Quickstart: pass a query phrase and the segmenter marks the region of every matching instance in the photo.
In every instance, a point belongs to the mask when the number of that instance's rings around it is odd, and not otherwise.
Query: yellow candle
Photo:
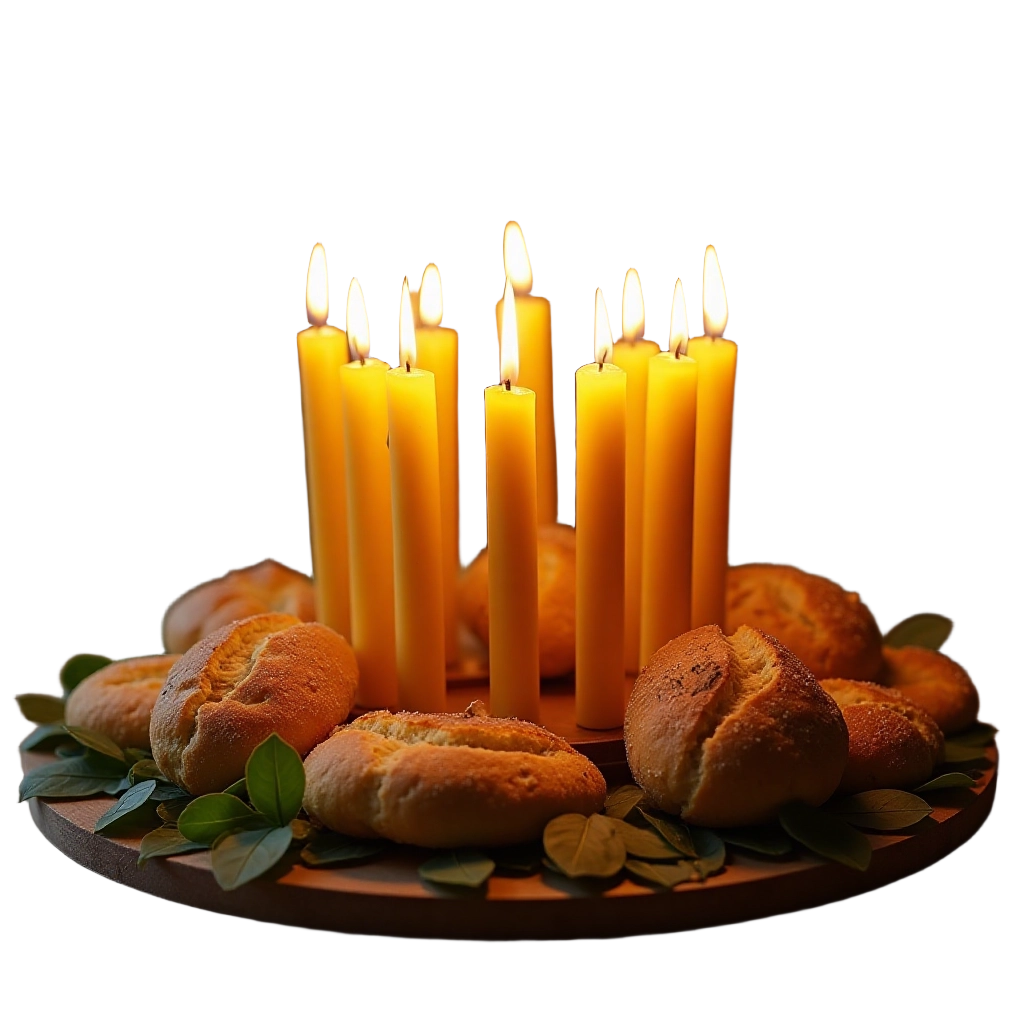
[[[300,376],[311,549],[318,620],[347,637],[350,633],[350,620],[346,482],[339,368],[350,360],[346,333],[327,324],[328,308],[327,270],[324,249],[318,242],[312,252],[307,278],[306,307],[310,327],[297,335]]]
[[[642,292],[637,271],[631,268],[627,273],[624,284],[622,314],[622,338],[614,344],[612,361],[627,373],[627,415],[626,438],[625,507],[624,667],[628,673],[635,674],[639,669],[641,572],[642,564],[644,465],[648,363],[652,355],[659,351],[659,344],[643,338],[645,319]]]
[[[556,453],[554,419],[550,304],[547,299],[530,294],[533,283],[532,269],[520,226],[513,220],[506,225],[504,237],[504,261],[507,278],[512,280],[515,296],[519,354],[519,386],[533,391],[536,397],[537,473],[537,516],[540,523],[556,522],[558,513]],[[504,318],[503,313],[504,297],[496,305],[499,345],[501,344]]]
[[[456,587],[460,565],[459,542],[459,449],[458,426],[458,335],[455,330],[440,326],[443,310],[441,280],[438,268],[430,263],[423,273],[420,291],[413,305],[413,313],[420,312],[415,331],[418,367],[434,374],[436,396],[440,475],[443,580],[444,588],[444,630],[446,659],[449,664],[458,661],[458,617]]]
[[[691,628],[691,567],[693,543],[694,460],[698,378],[697,363],[686,355],[687,339],[686,314],[681,282],[677,279],[672,305],[670,351],[656,354],[649,362],[647,392],[647,424],[645,453],[640,658],[641,669],[660,647]]]
[[[485,389],[486,486],[488,559],[490,708],[491,715],[538,721],[540,706],[538,618],[537,477],[536,405],[533,391],[517,386],[516,307],[511,279],[506,279],[501,351],[501,383]]]
[[[444,626],[437,408],[433,373],[416,367],[416,341],[407,279],[403,284],[399,337],[400,366],[386,372],[393,531],[396,647],[399,703],[402,709],[414,711],[445,711],[446,705]]]
[[[387,363],[369,357],[369,331],[362,291],[354,278],[348,291],[347,334],[355,360],[339,368],[344,423],[347,481],[351,594],[352,644],[360,669],[357,703],[364,708],[397,708],[398,686],[396,662],[391,487],[391,472],[388,445],[388,406],[386,381]]]
[[[737,353],[737,344],[722,337],[728,320],[728,308],[724,284],[714,247],[708,245],[705,256],[703,291],[703,319],[705,335],[690,341],[687,352],[698,364],[698,377],[693,540],[692,628],[708,624],[725,624],[725,580],[728,561],[729,502],[733,408]]]
[[[612,336],[602,292],[597,288],[595,299],[595,362],[581,367],[576,374],[576,648],[575,693],[576,722],[584,728],[608,729],[622,726],[624,714],[623,644],[624,630],[626,402],[627,373],[608,361],[612,353]]]

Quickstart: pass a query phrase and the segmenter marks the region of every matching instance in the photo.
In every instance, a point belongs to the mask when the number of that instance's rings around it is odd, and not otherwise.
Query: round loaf
[[[849,757],[839,788],[839,793],[854,793],[879,788],[912,789],[930,778],[943,757],[944,744],[942,732],[932,717],[922,708],[896,691],[870,683],[838,679],[821,680],[821,685],[840,706],[849,731]]]
[[[314,750],[306,760],[305,810],[332,830],[353,836],[386,838],[396,842],[438,848],[503,845],[539,839],[547,822],[562,813],[592,814],[602,809],[606,792],[605,781],[596,766],[559,737],[532,723],[474,715],[472,708],[464,714],[446,714],[371,712],[341,729]]]
[[[770,821],[786,803],[798,800],[817,806],[830,797],[842,777],[848,754],[848,734],[840,709],[803,664],[777,640],[755,629],[742,626],[730,637],[715,624],[686,633],[662,647],[640,673],[626,711],[624,733],[627,759],[634,778],[657,807],[699,825],[724,828]]]
[[[200,639],[224,625],[256,614],[275,612],[292,615],[303,621],[315,621],[314,590],[310,578],[271,559],[267,559],[255,565],[228,572],[225,576],[199,585],[176,599],[165,612],[162,627],[163,640],[166,651],[181,653],[187,650]]]
[[[884,667],[882,681],[925,709],[947,736],[965,730],[977,720],[979,708],[979,694],[967,672],[959,664],[940,652],[913,646],[894,648],[886,646],[883,651]]]
[[[848,592],[830,580],[784,565],[748,564],[731,567],[727,574],[726,617],[725,630],[731,634],[742,625],[748,625],[777,638],[795,654],[817,678],[841,678],[877,680],[882,666],[882,637],[873,615],[856,593]]]
[[[103,734],[122,747],[148,748],[151,712],[170,669],[178,659],[178,655],[158,655],[121,660],[106,666],[84,679],[69,695],[65,710],[65,720],[68,725],[84,727]]]
[[[269,613],[250,617],[224,626],[197,643],[184,654],[171,671],[157,699],[151,716],[150,739],[154,759],[166,777],[193,795],[221,790],[243,777],[249,754],[274,732],[304,756],[348,716],[354,704],[358,675],[356,660],[347,641],[328,627],[315,623],[303,623],[293,616]]]

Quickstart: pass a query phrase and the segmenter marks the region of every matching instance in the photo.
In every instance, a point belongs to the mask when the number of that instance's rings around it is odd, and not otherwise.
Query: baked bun
[[[538,629],[540,676],[547,678],[563,676],[575,669],[575,529],[564,524],[541,524],[538,528]],[[485,547],[463,572],[460,580],[459,603],[462,618],[485,645],[489,642],[488,557]]]
[[[353,706],[358,678],[357,661],[346,639],[319,623],[303,623],[293,616],[269,613],[246,618],[218,629],[188,650],[172,669],[156,701],[151,717],[150,740],[154,759],[166,777],[193,795],[221,790],[243,777],[248,757],[259,744],[275,732],[303,756],[347,717]]]
[[[85,678],[69,695],[64,712],[67,725],[84,727],[103,734],[122,747],[148,748],[151,712],[170,669],[178,659],[178,655],[158,655],[128,659],[112,663]]]
[[[496,846],[538,839],[548,821],[562,813],[594,814],[602,809],[606,792],[605,780],[594,764],[559,737],[532,723],[474,715],[472,708],[462,715],[377,711],[365,715],[339,730],[306,758],[305,810],[329,828],[351,836],[388,838],[392,841],[429,847]]]
[[[762,564],[731,566],[727,574],[726,615],[725,631],[731,634],[741,625],[748,625],[776,637],[798,657],[817,678],[878,679],[882,664],[882,637],[873,615],[856,593],[848,592],[832,581],[789,566]]]
[[[883,650],[884,664],[882,682],[925,709],[947,736],[965,730],[976,721],[979,709],[979,695],[967,672],[956,662],[940,652],[913,646],[894,648],[886,646]]]
[[[730,637],[714,624],[686,633],[660,648],[639,675],[625,714],[624,735],[627,759],[634,778],[658,807],[698,825],[725,827],[755,824],[773,819],[783,805],[793,800],[819,806],[832,795],[842,776],[848,754],[848,735],[841,711],[806,668],[785,646],[758,630],[742,626]]]
[[[821,685],[840,706],[849,732],[849,757],[839,788],[840,793],[852,793],[881,788],[911,789],[928,780],[943,757],[944,743],[942,732],[932,717],[922,708],[896,691],[870,683],[838,679],[821,680]]]
[[[170,652],[183,653],[205,636],[224,625],[256,614],[275,612],[292,615],[306,622],[315,621],[314,588],[310,578],[271,559],[266,559],[258,564],[229,572],[223,577],[203,583],[177,598],[164,613],[162,632],[165,649]]]

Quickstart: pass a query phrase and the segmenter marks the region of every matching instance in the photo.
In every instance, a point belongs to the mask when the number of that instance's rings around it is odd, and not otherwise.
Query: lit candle
[[[418,366],[434,374],[437,408],[437,421],[440,467],[440,482],[446,661],[452,663],[458,660],[458,621],[456,587],[460,565],[459,542],[459,450],[458,427],[458,333],[453,329],[439,326],[442,318],[443,306],[440,274],[435,264],[428,264],[423,273],[420,290],[413,304],[413,312],[420,311],[415,333]]]
[[[643,338],[645,319],[642,291],[637,271],[631,268],[626,275],[623,291],[622,312],[622,338],[614,344],[612,361],[627,373],[626,473],[625,478],[625,515],[624,668],[634,675],[639,669],[641,573],[642,569],[644,466],[648,364],[652,355],[659,351],[659,344]]]
[[[656,354],[650,359],[648,368],[644,486],[640,658],[641,669],[661,646],[690,629],[691,609],[691,565],[693,545],[694,460],[698,378],[697,363],[687,355],[686,305],[680,280],[676,280],[672,304],[669,351]]]
[[[538,632],[537,469],[536,402],[533,391],[517,385],[518,363],[516,315],[518,308],[511,279],[507,277],[502,314],[503,321],[500,346],[500,383],[485,389],[486,487],[488,559],[490,709],[492,715],[539,721],[540,687]]]
[[[698,365],[693,537],[693,570],[691,628],[725,622],[725,582],[728,559],[729,502],[733,408],[737,353],[737,344],[723,338],[728,318],[728,305],[719,263],[713,246],[708,246],[705,255],[703,283],[703,314],[704,336],[690,340],[688,353]]]
[[[362,289],[354,278],[349,287],[346,328],[353,360],[340,368],[347,478],[352,635],[351,641],[360,669],[357,703],[363,708],[397,708],[398,692],[395,640],[395,600],[393,566],[391,475],[388,442],[387,362],[369,357],[369,329]]]
[[[301,391],[310,533],[317,619],[347,637],[350,633],[350,615],[346,483],[339,369],[349,358],[346,333],[327,324],[328,308],[327,266],[324,248],[317,242],[312,253],[307,276],[306,299],[307,318],[310,326],[297,335]]]
[[[386,372],[393,531],[396,649],[399,706],[406,711],[444,711],[446,693],[440,497],[437,410],[433,373],[417,367],[416,340],[407,278],[403,283],[399,327],[399,366]]]
[[[595,294],[594,361],[576,371],[576,640],[575,703],[577,724],[585,728],[607,729],[622,726],[624,713],[623,645],[624,639],[625,486],[627,374],[610,362],[613,340],[604,299],[600,289]]]
[[[547,299],[530,294],[533,284],[532,268],[521,228],[515,221],[509,221],[505,228],[503,245],[506,280],[511,280],[515,296],[519,354],[519,385],[536,393],[537,473],[537,513],[539,522],[548,523],[557,521],[557,475],[554,418],[550,304]],[[496,306],[499,346],[503,335],[503,297]]]

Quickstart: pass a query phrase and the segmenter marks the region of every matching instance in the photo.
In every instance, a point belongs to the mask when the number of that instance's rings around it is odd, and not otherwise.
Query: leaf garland
[[[939,651],[953,630],[953,621],[946,617],[935,613],[918,613],[905,619],[893,627],[883,638],[883,644],[893,648],[915,646]]]

